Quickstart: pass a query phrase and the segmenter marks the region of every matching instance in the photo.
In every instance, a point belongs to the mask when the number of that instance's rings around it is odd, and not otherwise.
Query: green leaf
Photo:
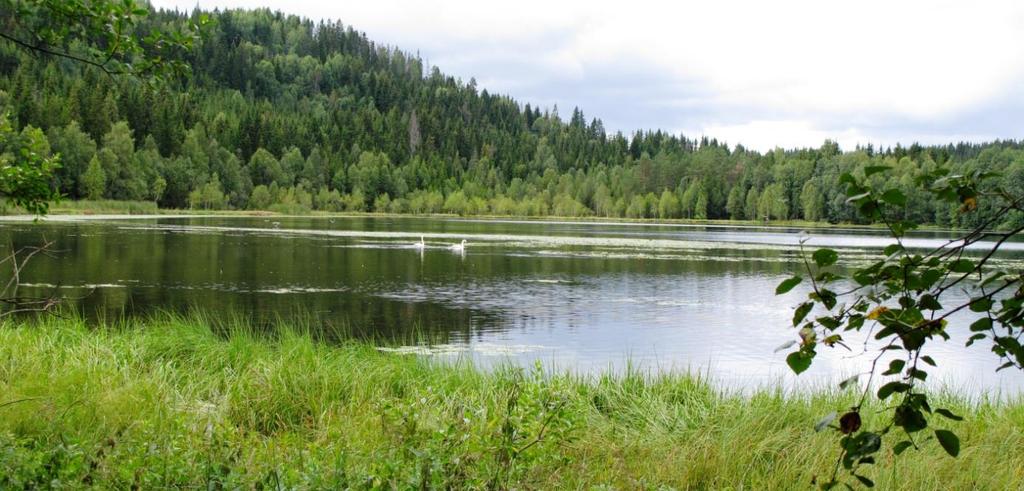
[[[887,171],[891,169],[891,167],[882,165],[878,165],[874,166],[868,166],[864,168],[865,178],[878,173]]]
[[[993,306],[993,303],[991,299],[986,297],[977,297],[972,300],[970,304],[969,309],[974,312],[986,312],[991,310]]]
[[[921,357],[921,360],[930,365],[934,367],[938,366],[937,365],[933,359],[929,356],[925,355]]]
[[[834,330],[841,326],[842,317],[837,317],[823,316],[815,319],[819,324],[826,328],[830,330]]]
[[[853,279],[861,286],[865,286],[873,283],[874,276],[872,271],[863,270],[859,270],[853,273]]]
[[[953,432],[946,430],[935,430],[935,435],[943,449],[952,457],[957,457],[960,450],[960,442],[958,437]]]
[[[910,385],[902,382],[891,382],[884,385],[879,389],[877,393],[877,397],[882,400],[887,398],[894,393],[899,392],[904,392],[910,389]]]
[[[927,379],[927,372],[912,367],[909,371],[909,376],[916,379],[923,381]]]
[[[784,294],[788,292],[794,288],[798,284],[802,281],[802,277],[798,276],[794,276],[783,281],[777,286],[776,291],[776,295]]]
[[[870,488],[874,488],[875,484],[872,480],[864,476],[858,475],[854,475],[865,487]]]
[[[948,265],[949,270],[954,272],[961,273],[967,273],[972,272],[975,267],[974,262],[968,259],[959,259],[952,262]]]
[[[935,311],[936,310],[941,310],[942,306],[934,296],[930,294],[926,294],[921,296],[918,304],[922,309]]]
[[[927,289],[936,282],[943,276],[943,272],[938,269],[928,269],[921,274],[921,279],[924,284]]]
[[[793,340],[791,340],[785,343],[784,343],[775,349],[774,352],[779,352],[788,349],[793,346],[797,344],[797,341]]]
[[[826,271],[822,271],[817,275],[816,280],[817,281],[824,284],[830,283],[844,278],[842,276],[838,276],[830,272]]]
[[[986,332],[992,330],[992,319],[988,317],[983,317],[973,322],[970,326],[970,330],[973,332]]]
[[[992,282],[997,280],[1001,278],[1007,274],[1002,271],[992,271],[982,276],[981,280],[979,282],[980,286],[985,286]]]
[[[957,415],[948,410],[949,409],[939,408],[935,412],[940,415],[952,420],[958,421],[962,421],[963,417]]]
[[[904,249],[900,244],[896,243],[897,244],[891,244],[884,248],[883,253],[885,256],[891,256],[896,253]]]
[[[851,441],[851,448],[850,453],[859,456],[866,456],[877,452],[881,446],[881,438],[879,434],[866,431],[861,433]]]
[[[793,327],[797,326],[803,320],[813,307],[813,302],[805,302],[799,306],[795,310],[793,320]]]
[[[814,428],[816,432],[820,432],[827,427],[834,421],[837,416],[837,412],[832,412],[820,420],[815,424]]]
[[[902,427],[907,433],[911,433],[925,429],[928,425],[928,422],[921,410],[916,407],[912,401],[901,405],[896,408],[893,415],[893,424]]]
[[[825,307],[830,310],[837,304],[837,295],[833,292],[827,289],[822,288],[816,293],[811,293],[811,298],[815,299],[820,300]]]
[[[904,194],[900,191],[896,189],[891,189],[884,192],[881,197],[881,200],[887,203],[891,204],[895,206],[904,206],[906,203],[906,198]]]
[[[895,455],[899,455],[912,446],[914,444],[910,441],[901,441],[894,446],[893,450]]]
[[[967,347],[971,346],[976,341],[987,338],[985,334],[980,333],[971,336],[966,343]]]
[[[896,237],[902,237],[906,231],[917,229],[918,225],[914,222],[905,220],[902,220],[891,223],[891,226],[893,233]]]
[[[858,210],[861,215],[867,218],[874,219],[878,216],[878,207],[876,203],[872,201],[865,201],[859,205]]]
[[[838,253],[834,250],[826,248],[816,250],[811,257],[819,267],[827,267],[837,262],[838,258]]]
[[[859,375],[855,375],[840,382],[839,385],[840,389],[845,389],[851,385],[856,383],[859,379]]]
[[[905,366],[905,361],[897,359],[890,362],[889,369],[882,373],[882,375],[892,375],[899,374]]]
[[[789,354],[786,359],[787,365],[798,375],[807,370],[810,366],[813,358],[813,354],[802,351],[796,351]]]

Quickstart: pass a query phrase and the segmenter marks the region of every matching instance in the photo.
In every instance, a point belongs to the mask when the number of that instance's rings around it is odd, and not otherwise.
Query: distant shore
[[[464,215],[440,213],[432,214],[357,212],[339,212],[311,211],[300,213],[285,213],[263,210],[218,210],[166,209],[158,208],[154,202],[121,201],[104,200],[100,201],[66,201],[54,205],[45,219],[56,221],[72,219],[183,218],[197,216],[221,217],[404,217],[509,220],[536,222],[566,222],[632,224],[654,226],[696,226],[730,228],[795,228],[845,230],[886,230],[883,224],[866,224],[815,222],[799,220],[784,220],[765,221],[717,219],[713,220],[671,219],[645,219],[595,216],[581,217],[499,215]],[[0,221],[35,220],[34,216],[24,214],[13,208],[0,216]],[[956,232],[955,230],[935,225],[922,225],[919,230]]]

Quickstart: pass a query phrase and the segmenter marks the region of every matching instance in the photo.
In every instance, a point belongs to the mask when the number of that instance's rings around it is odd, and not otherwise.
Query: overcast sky
[[[659,128],[693,137],[704,135],[762,150],[775,147],[818,146],[829,137],[848,149],[857,144],[938,143],[1024,137],[1024,1],[900,1],[894,0],[808,1],[719,0],[711,1],[590,1],[378,0],[152,0],[153,6],[166,8],[265,7],[312,18],[339,20],[367,34],[372,40],[421,55],[429,64],[466,81],[475,76],[479,87],[543,107],[557,106],[565,119],[577,105],[588,118],[599,117],[609,131]]]

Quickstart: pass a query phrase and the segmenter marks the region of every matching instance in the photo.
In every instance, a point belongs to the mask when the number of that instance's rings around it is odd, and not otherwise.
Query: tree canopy
[[[176,28],[167,30],[151,26],[147,29],[140,28],[139,21],[149,13],[133,0],[0,0],[0,37],[7,49],[4,64],[19,66],[39,56],[47,57],[47,62],[62,61],[88,67],[110,76],[126,74],[151,82],[187,74],[188,66],[180,56],[191,49],[193,38]],[[84,137],[76,123],[50,133],[59,147],[55,152],[41,128],[26,125],[19,134],[9,121],[6,93],[0,99],[0,194],[6,202],[38,215],[45,214],[51,201],[59,199],[59,188],[73,186],[80,192],[95,198],[105,193],[106,183],[99,183],[97,169],[85,168],[85,162],[102,155],[109,171],[119,175],[126,166],[125,161],[135,159],[127,124],[116,126],[118,131],[104,138],[104,147],[97,155],[95,143]],[[71,162],[62,175],[55,175],[60,166],[60,150],[67,150]],[[195,32],[206,22],[205,16],[198,16],[190,26]],[[116,198],[122,198],[123,191],[115,186],[108,190]],[[136,180],[131,183],[137,187],[147,183]],[[25,94],[14,91],[15,101]]]
[[[1024,150],[1018,141],[879,148],[868,146],[843,151],[827,140],[821,147],[757,152],[707,137],[693,138],[657,130],[609,134],[602,121],[574,108],[565,120],[557,107],[541,109],[444,74],[410,53],[379,44],[342,22],[318,22],[267,10],[229,10],[206,13],[198,10],[189,13],[160,11],[134,17],[121,36],[137,40],[138,53],[151,53],[148,38],[152,32],[190,32],[202,25],[203,37],[188,39],[188,48],[174,51],[193,74],[189,77],[165,76],[163,84],[141,83],[136,77],[112,78],[105,74],[130,66],[128,52],[104,68],[58,56],[40,56],[15,42],[0,43],[0,104],[9,109],[13,130],[31,132],[46,141],[44,157],[59,155],[63,163],[52,183],[66,197],[78,199],[99,194],[104,198],[154,200],[166,208],[193,207],[192,192],[207,193],[213,180],[225,199],[211,202],[223,207],[241,209],[283,205],[296,209],[390,211],[706,219],[864,221],[846,202],[840,176],[880,164],[893,168],[890,178],[907,197],[900,216],[924,223],[971,226],[973,218],[954,213],[957,208],[914,189],[914,180],[944,165],[959,173],[976,170],[1001,172],[1004,186],[1024,184]],[[97,156],[104,176],[103,186],[84,184],[91,159]],[[70,53],[100,55],[108,42],[101,37],[90,50],[80,51],[76,42],[65,43]],[[0,21],[12,26],[28,23],[7,7]],[[54,36],[43,33],[42,46],[57,46]],[[1023,218],[1015,212],[1001,226],[1016,224]],[[291,204],[289,196],[314,196]],[[64,3],[39,1],[35,4],[52,7]]]

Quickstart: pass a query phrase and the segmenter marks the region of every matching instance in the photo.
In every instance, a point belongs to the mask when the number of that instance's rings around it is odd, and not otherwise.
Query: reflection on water
[[[829,246],[839,249],[845,266],[864,264],[892,241],[879,233],[860,230],[814,231],[742,227],[399,218],[330,218],[181,217],[56,219],[40,225],[10,220],[0,222],[3,241],[16,247],[37,243],[44,234],[63,252],[58,259],[38,258],[23,277],[27,290],[59,290],[75,300],[87,314],[106,316],[198,307],[206,311],[244,313],[266,321],[299,315],[319,326],[347,326],[357,335],[431,341],[431,346],[411,345],[397,352],[442,357],[471,357],[484,364],[508,360],[524,363],[540,360],[556,366],[585,372],[632,365],[648,370],[693,370],[707,373],[727,383],[745,386],[793,381],[781,354],[773,349],[796,336],[790,322],[792,307],[802,299],[800,291],[776,298],[775,284],[798,269],[800,239],[808,236],[808,247]],[[995,374],[996,359],[982,348],[964,349],[967,315],[954,322],[954,342],[936,345],[930,353],[945,364],[933,371],[930,381],[943,380],[961,389],[1019,391],[1024,385],[1020,372]],[[826,349],[815,366],[798,381],[815,384],[863,369],[869,357],[855,342],[853,353]],[[917,233],[906,240],[911,247],[934,248],[948,240],[948,233]],[[1019,263],[1024,256],[1024,243],[1013,241],[999,261]],[[463,252],[449,249],[466,239]]]

